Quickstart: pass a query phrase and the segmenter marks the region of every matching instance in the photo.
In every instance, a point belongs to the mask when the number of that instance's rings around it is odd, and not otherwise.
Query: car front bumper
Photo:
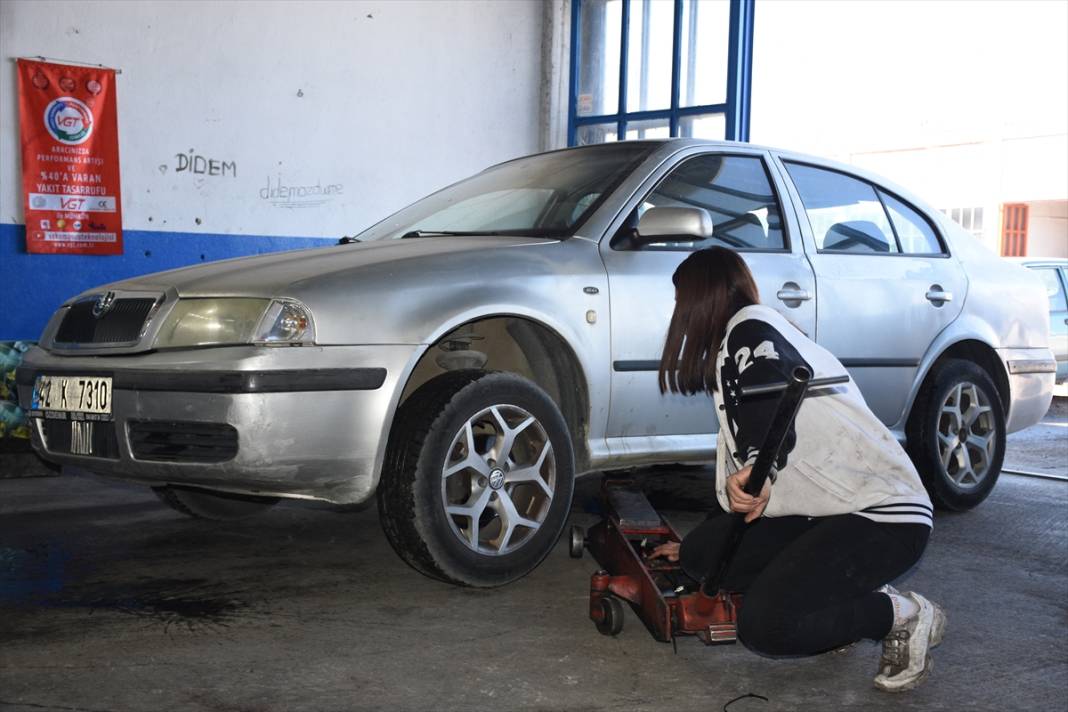
[[[1006,417],[1006,431],[1010,433],[1018,431],[1040,422],[1049,409],[1053,395],[1056,367],[1056,362],[1051,351],[1047,348],[1002,348],[996,350],[1005,367],[1009,382],[1010,404]]]
[[[112,410],[116,448],[105,457],[74,455],[49,449],[44,418],[32,417],[31,437],[36,450],[48,461],[84,468],[98,474],[151,485],[182,484],[240,493],[321,499],[338,503],[358,503],[370,497],[378,483],[390,422],[406,375],[422,347],[414,345],[378,345],[374,346],[284,347],[227,347],[154,353],[132,356],[55,356],[37,347],[28,351],[17,374],[20,404],[30,411],[33,385],[38,374],[112,376]],[[236,430],[236,454],[222,462],[189,461],[188,457],[164,461],[143,451],[131,440],[131,427],[136,426],[229,426]]]

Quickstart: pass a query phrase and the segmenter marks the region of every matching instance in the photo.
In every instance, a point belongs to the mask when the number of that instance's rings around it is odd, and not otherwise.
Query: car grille
[[[236,429],[229,424],[194,422],[154,421],[128,421],[128,433],[131,450],[135,459],[152,461],[194,463],[220,463],[234,458],[238,450],[238,434]]]
[[[42,429],[46,448],[49,452],[59,454],[72,454],[89,457],[98,457],[112,459],[118,459],[119,453],[115,429],[115,423],[111,421],[93,421],[88,425],[90,434],[89,438],[91,444],[87,453],[84,449],[85,443],[81,452],[74,452],[72,448],[72,421],[64,419],[49,419],[42,419]]]
[[[116,300],[109,310],[98,318],[93,315],[93,310],[96,300],[83,300],[72,305],[68,310],[55,336],[55,342],[62,344],[113,344],[134,342],[139,339],[143,326],[156,300],[152,298],[128,298]]]

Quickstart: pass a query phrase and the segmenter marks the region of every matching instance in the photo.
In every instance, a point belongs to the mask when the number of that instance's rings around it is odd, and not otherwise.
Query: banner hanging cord
[[[46,61],[106,69],[112,69],[117,74],[122,74],[122,69],[108,67],[102,64],[87,62],[76,60],[69,60],[51,57],[39,56],[35,56],[17,57],[12,59],[17,61],[18,59],[42,61]]]

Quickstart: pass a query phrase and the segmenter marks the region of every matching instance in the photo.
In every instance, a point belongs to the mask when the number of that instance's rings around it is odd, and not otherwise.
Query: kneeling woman
[[[757,289],[746,263],[730,249],[712,248],[691,254],[675,271],[676,303],[660,367],[660,390],[692,394],[712,392],[718,421],[716,495],[725,510],[746,513],[747,529],[724,577],[724,589],[745,593],[737,628],[740,640],[756,652],[774,656],[812,655],[839,648],[864,638],[883,641],[883,655],[874,685],[886,691],[902,691],[920,684],[930,669],[929,649],[941,641],[946,618],[940,608],[917,593],[900,593],[888,585],[916,564],[924,550],[932,527],[932,506],[915,469],[901,445],[868,408],[853,381],[805,400],[763,492],[754,498],[742,492],[775,409],[777,396],[740,400],[742,387],[785,381],[797,366],[806,366],[816,378],[843,374],[846,370],[834,356],[810,340],[776,311],[760,304]],[[679,544],[662,545],[653,554],[677,560],[692,578],[703,580],[716,566],[715,555],[730,515],[710,517]]]

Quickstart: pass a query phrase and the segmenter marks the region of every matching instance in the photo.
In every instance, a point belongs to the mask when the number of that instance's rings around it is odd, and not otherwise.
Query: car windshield
[[[521,158],[494,166],[476,175],[430,195],[387,218],[356,237],[361,242],[387,239],[462,235],[517,235],[559,238],[572,235],[581,224],[657,144],[647,142],[620,142],[547,153]]]

